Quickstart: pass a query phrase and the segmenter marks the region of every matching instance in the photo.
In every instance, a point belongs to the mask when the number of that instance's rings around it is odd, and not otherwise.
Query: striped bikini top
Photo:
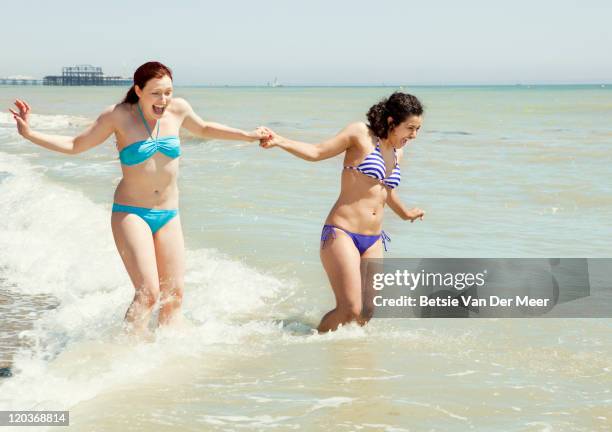
[[[344,169],[348,169],[357,171],[367,176],[379,181],[383,185],[393,189],[398,186],[401,180],[401,171],[397,159],[397,152],[394,147],[395,165],[390,175],[386,178],[386,167],[380,148],[380,142],[378,139],[375,149],[357,166],[344,166]]]
[[[129,166],[141,163],[153,156],[158,151],[168,157],[173,159],[181,155],[180,140],[178,136],[168,136],[159,138],[159,120],[156,124],[157,134],[153,140],[152,133],[147,124],[139,104],[137,104],[138,109],[143,123],[150,137],[145,140],[135,142],[125,147],[120,151],[119,156],[121,163]]]

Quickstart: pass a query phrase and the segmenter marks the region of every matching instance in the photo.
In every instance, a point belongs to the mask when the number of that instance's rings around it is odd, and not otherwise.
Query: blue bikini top
[[[377,141],[375,149],[357,166],[345,166],[344,169],[349,169],[357,171],[380,182],[382,184],[392,189],[398,186],[401,180],[401,171],[397,159],[397,153],[394,148],[395,164],[390,176],[386,177],[386,167],[380,148],[380,141]]]
[[[139,104],[137,104],[142,121],[150,136],[145,140],[135,142],[125,147],[120,151],[119,156],[121,163],[129,166],[141,163],[153,156],[158,151],[168,157],[173,159],[181,155],[180,140],[179,136],[168,136],[159,138],[159,120],[156,124],[157,134],[154,140],[152,137],[152,133],[147,124]]]
[[[166,136],[168,137],[157,138],[154,140],[149,139],[132,143],[121,150],[119,155],[121,163],[129,166],[141,163],[153,156],[158,151],[168,157],[173,159],[181,155],[180,140],[178,136]]]

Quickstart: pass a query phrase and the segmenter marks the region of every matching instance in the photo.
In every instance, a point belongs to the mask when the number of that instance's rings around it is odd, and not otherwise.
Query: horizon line
[[[564,86],[603,87],[612,87],[612,82],[582,82],[578,83],[572,82],[550,83],[448,83],[413,84],[399,83],[384,83],[380,84],[362,83],[351,83],[341,84],[337,83],[285,84],[272,85],[266,84],[220,84],[182,83],[180,82],[173,84],[177,87],[229,88],[325,88],[329,87],[342,88],[381,88],[426,87],[560,87]],[[22,84],[0,84],[1,87],[18,86],[25,86]],[[66,86],[69,87],[98,87],[94,85],[82,85],[80,86]],[[110,87],[126,87],[123,85],[113,85]],[[4,78],[0,77],[0,80],[7,80],[12,78]],[[37,85],[46,86],[41,83]]]
[[[365,88],[386,88],[409,87],[529,87],[536,86],[540,87],[547,86],[599,86],[603,87],[612,86],[612,82],[571,83],[570,81],[565,83],[488,83],[466,84],[462,83],[452,84],[398,84],[357,84],[359,83],[338,84],[334,83],[330,84],[285,84],[274,86],[263,84],[208,84],[186,83],[175,83],[175,87],[196,87],[219,88],[306,88],[329,87],[339,87],[354,88],[358,87]]]
[[[364,83],[348,83],[344,84],[334,83],[302,84],[281,84],[274,86],[266,84],[211,84],[189,83],[177,83],[176,86],[185,87],[261,87],[269,88],[298,87],[493,87],[515,87],[538,86],[587,86],[612,85],[612,82],[600,81],[594,82],[569,82],[553,83],[549,82],[541,83],[532,83],[528,82],[514,83],[459,83],[445,84],[441,83],[419,84],[393,83],[372,84]]]

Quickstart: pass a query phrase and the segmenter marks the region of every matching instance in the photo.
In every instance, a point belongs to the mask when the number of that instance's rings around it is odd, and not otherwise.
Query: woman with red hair
[[[175,323],[180,317],[184,280],[184,242],[178,210],[178,197],[177,178],[181,151],[179,130],[182,126],[198,137],[231,140],[257,141],[266,138],[266,132],[260,128],[249,132],[202,120],[183,98],[173,98],[172,70],[158,62],[149,62],[140,66],[134,73],[134,83],[121,103],[111,106],[102,112],[92,125],[76,137],[42,134],[31,129],[28,122],[31,107],[23,100],[15,100],[16,110],[11,110],[21,135],[33,143],[50,150],[72,155],[83,152],[102,143],[114,133],[116,139],[123,176],[115,192],[111,220],[111,225],[116,246],[135,289],[134,298],[125,315],[129,329],[139,333],[146,331],[154,305],[160,300],[159,325]]]

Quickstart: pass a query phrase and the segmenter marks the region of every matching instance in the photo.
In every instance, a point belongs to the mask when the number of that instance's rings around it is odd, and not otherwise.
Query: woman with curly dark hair
[[[330,158],[344,152],[344,169],[341,176],[341,191],[324,224],[321,237],[320,259],[327,274],[336,299],[336,307],[324,316],[318,328],[319,332],[335,330],[339,325],[354,321],[362,325],[369,320],[368,314],[362,314],[362,301],[360,263],[360,258],[382,258],[382,251],[390,239],[382,229],[383,211],[385,203],[404,220],[423,219],[424,211],[418,208],[409,209],[401,202],[395,189],[401,181],[400,163],[406,143],[416,137],[422,123],[423,108],[419,100],[413,95],[397,92],[369,108],[367,115],[368,123],[358,122],[350,124],[332,139],[313,145],[287,139],[269,130],[270,138],[261,142],[261,146],[267,148],[277,146],[300,158],[310,161],[318,161]]]

